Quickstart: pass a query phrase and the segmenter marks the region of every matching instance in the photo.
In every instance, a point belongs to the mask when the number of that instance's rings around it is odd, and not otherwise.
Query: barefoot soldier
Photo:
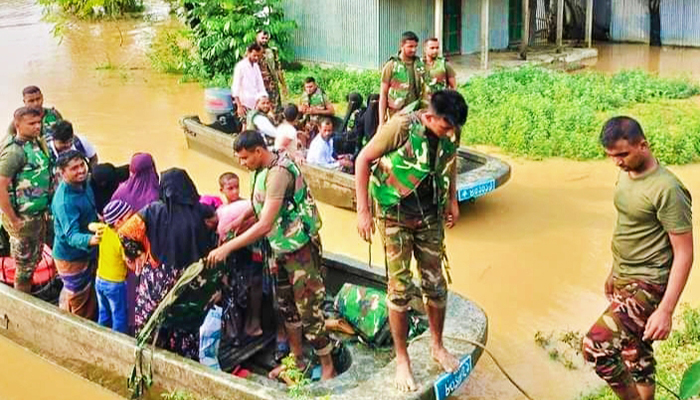
[[[458,367],[459,361],[444,348],[442,339],[447,297],[447,286],[442,269],[444,255],[444,226],[452,227],[459,215],[455,184],[456,174],[455,162],[461,126],[466,122],[468,109],[464,99],[457,91],[446,90],[433,93],[428,110],[408,111],[418,106],[416,102],[387,122],[358,155],[356,163],[356,177],[358,230],[363,240],[370,241],[374,227],[369,206],[368,185],[380,217],[379,228],[384,240],[388,273],[388,301],[390,326],[397,357],[396,386],[401,391],[413,391],[418,389],[412,374],[407,348],[407,314],[410,298],[418,293],[413,283],[410,267],[412,254],[415,254],[431,330],[431,355],[447,372],[452,372]],[[370,183],[370,166],[378,159],[377,164],[371,172]]]
[[[299,169],[294,162],[283,153],[279,154],[268,150],[264,139],[260,133],[255,131],[245,131],[236,140],[234,149],[241,163],[254,173],[252,181],[252,209],[257,220],[248,230],[214,250],[208,256],[208,262],[221,262],[233,251],[267,237],[277,271],[276,293],[280,311],[283,317],[291,349],[299,363],[302,356],[302,332],[313,347],[320,360],[322,368],[322,379],[329,379],[336,376],[331,356],[332,345],[326,331],[323,313],[321,308],[325,295],[325,286],[321,272],[320,241],[318,235],[321,223],[315,203]],[[279,368],[270,373],[272,378],[279,372]]]
[[[692,214],[690,193],[678,178],[655,159],[638,121],[627,117],[614,117],[604,125],[600,140],[607,154],[622,169],[616,185],[614,201],[618,216],[612,242],[613,266],[605,284],[605,294],[611,303],[585,336],[583,343],[584,358],[595,363],[596,372],[622,400],[653,400],[655,391],[655,363],[652,344],[654,340],[665,340],[670,333],[673,313],[687,280],[693,260]]]

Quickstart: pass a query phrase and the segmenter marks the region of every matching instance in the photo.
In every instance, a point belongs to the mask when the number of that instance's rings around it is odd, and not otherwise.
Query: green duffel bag
[[[335,308],[344,319],[353,326],[361,338],[366,342],[372,345],[379,346],[386,345],[390,340],[390,332],[388,320],[388,315],[389,311],[386,302],[386,292],[381,290],[348,283],[345,283],[335,297]]]

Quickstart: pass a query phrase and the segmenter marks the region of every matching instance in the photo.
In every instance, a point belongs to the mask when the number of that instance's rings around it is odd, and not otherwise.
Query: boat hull
[[[494,157],[468,149],[460,147],[458,151],[458,169],[457,184],[458,201],[463,202],[472,201],[492,191],[506,183],[510,177],[511,169],[508,164]],[[309,165],[300,165],[302,172],[313,193],[315,199],[340,208],[355,210],[356,206],[355,181],[353,175]],[[227,134],[210,127],[202,123],[197,116],[186,116],[179,121],[184,132],[188,147],[202,152],[243,169],[233,151],[233,145],[236,138],[236,134]]]
[[[126,395],[125,381],[133,366],[136,344],[133,338],[102,327],[95,323],[67,313],[50,304],[14,290],[4,285],[0,285],[0,334],[39,354],[120,394]],[[331,399],[353,400],[370,399],[435,399],[434,383],[442,373],[429,354],[429,333],[425,332],[408,346],[419,391],[409,394],[397,392],[393,387],[395,360],[376,368],[369,352],[350,348],[351,366],[334,380],[310,384],[309,389],[315,395],[330,395]],[[186,390],[197,398],[224,399],[273,399],[288,398],[284,386],[273,381],[263,384],[259,381],[243,379],[207,368],[195,362],[157,348],[153,353],[153,378],[158,391]],[[476,364],[482,352],[480,348],[470,345],[461,339],[466,339],[485,344],[487,337],[487,317],[478,305],[450,291],[445,329],[445,345],[454,353],[462,357],[471,357],[472,366]],[[326,280],[329,292],[334,292],[346,281],[374,287],[383,287],[386,278],[380,269],[370,269],[342,256],[326,254],[324,260],[328,273]],[[150,349],[145,358],[150,359]]]

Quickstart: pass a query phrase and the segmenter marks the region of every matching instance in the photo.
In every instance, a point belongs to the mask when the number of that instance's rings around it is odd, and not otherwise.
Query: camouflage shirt
[[[51,164],[48,150],[43,138],[25,142],[20,141],[14,136],[7,136],[6,140],[0,153],[0,175],[11,178],[11,184],[8,190],[11,204],[16,213],[20,215],[38,215],[49,209],[51,185]]]
[[[399,55],[390,58],[383,68],[382,75],[382,83],[388,83],[389,87],[387,102],[388,109],[396,111],[400,110],[414,101],[422,98],[423,83],[423,79],[425,72],[425,67],[423,61],[419,58],[414,58],[414,61],[409,63],[402,61]]]
[[[276,168],[283,168],[291,174],[294,183],[293,192],[285,196],[280,209],[267,238],[274,253],[281,254],[293,252],[299,249],[309,242],[311,238],[317,235],[322,223],[315,202],[298,166],[285,154],[276,154],[276,158],[270,166],[257,170],[252,176],[252,185],[253,189],[251,201],[256,215],[259,215],[263,208],[267,193],[268,178],[270,170]]]

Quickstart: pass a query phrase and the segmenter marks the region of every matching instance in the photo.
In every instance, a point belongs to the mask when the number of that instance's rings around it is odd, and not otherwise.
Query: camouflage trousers
[[[268,97],[270,101],[272,106],[272,110],[274,114],[280,114],[283,110],[280,93],[279,84],[274,82],[267,85],[266,83],[266,90],[268,94]]]
[[[412,298],[421,296],[413,281],[413,276],[411,270],[411,260],[414,255],[417,262],[417,270],[420,276],[422,294],[426,303],[434,307],[445,308],[447,296],[447,284],[443,273],[442,264],[444,253],[444,230],[441,222],[436,215],[427,215],[422,218],[404,217],[399,219],[387,216],[380,219],[378,225],[384,242],[388,276],[387,306],[395,311],[407,311]]]
[[[622,388],[637,384],[655,384],[655,360],[653,354],[652,342],[642,340],[647,320],[655,310],[663,297],[665,286],[651,284],[635,280],[615,280],[612,302],[587,333],[583,341],[583,353],[586,360],[595,364],[596,373],[613,388]]]
[[[275,262],[277,269],[277,283],[276,290],[280,313],[286,325],[292,327],[301,327],[304,335],[319,356],[330,354],[332,346],[325,328],[325,321],[322,309],[322,304],[325,298],[325,286],[323,278],[321,259],[318,246],[310,242],[298,250],[288,253],[275,255]]]
[[[24,223],[23,227],[18,230],[12,228],[7,217],[3,213],[2,222],[9,235],[10,253],[15,262],[16,270],[15,283],[24,283],[31,282],[35,268],[40,261],[47,227],[47,218],[45,214],[41,214],[36,216],[22,216]]]

